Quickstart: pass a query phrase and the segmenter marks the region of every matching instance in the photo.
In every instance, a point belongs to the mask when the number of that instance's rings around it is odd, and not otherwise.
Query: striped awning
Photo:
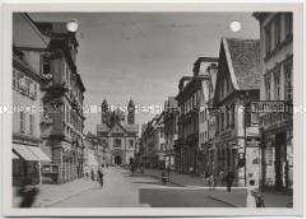
[[[41,149],[41,148],[33,146],[29,146],[18,144],[13,144],[13,148],[14,152],[15,152],[24,159],[28,161],[40,161],[51,162],[51,160]]]
[[[15,152],[24,159],[28,161],[37,161],[38,159],[28,148],[27,150],[28,146],[23,145],[19,144],[13,144],[13,148],[14,152]]]
[[[16,155],[13,151],[12,153],[12,159],[19,159],[18,155]]]
[[[41,148],[32,146],[29,146],[28,148],[37,158],[38,156],[38,160],[46,162],[51,162],[51,159],[43,152]]]

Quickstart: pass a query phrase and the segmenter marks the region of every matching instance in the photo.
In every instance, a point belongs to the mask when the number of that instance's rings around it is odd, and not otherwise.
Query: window
[[[30,114],[29,117],[29,133],[30,135],[34,134],[34,115]]]
[[[292,58],[291,60],[284,63],[284,73],[285,81],[284,85],[285,95],[285,100],[291,100],[293,99],[292,88],[292,67],[293,69],[292,62]]]
[[[218,135],[219,129],[219,114],[217,114],[216,117],[216,135]]]
[[[235,106],[233,103],[232,108],[232,127],[236,126],[235,125]]]
[[[21,73],[19,73],[18,76],[18,82],[19,86],[18,86],[21,92],[24,93],[26,92],[26,85],[25,76]]]
[[[251,125],[259,125],[259,113],[251,113]]]
[[[226,128],[229,128],[230,124],[230,115],[229,110],[226,106]]]
[[[281,29],[280,16],[277,16],[275,19],[274,33],[275,37],[274,36],[275,40],[275,47],[276,47],[280,44],[281,38]]]
[[[134,141],[133,140],[129,140],[130,147],[134,147]]]
[[[225,130],[224,129],[224,114],[222,111],[221,116],[221,131]]]
[[[289,37],[288,36],[292,35],[293,27],[293,14],[291,13],[286,13],[285,16],[285,37]]]
[[[33,90],[34,88],[33,92],[33,96],[36,100],[37,96],[37,90],[38,88],[36,83],[34,83],[34,86]]]
[[[28,88],[28,93],[31,98],[35,97],[34,96],[34,82],[30,79],[28,79],[28,86],[27,90]]]
[[[271,78],[270,73],[266,73],[265,77],[264,75],[265,85],[265,94],[266,100],[270,100],[271,98]]]
[[[270,25],[266,27],[265,32],[265,48],[266,56],[268,56],[270,54],[271,50],[271,30]]]
[[[24,134],[25,132],[25,116],[24,112],[20,112],[20,133]]]
[[[17,76],[18,74],[16,70],[14,68],[13,70],[13,89],[16,89],[17,87]]]
[[[45,54],[45,55],[42,56],[42,72],[43,74],[47,74],[51,73],[51,69],[50,60],[49,56]]]
[[[275,88],[275,92],[274,96],[275,95],[274,99],[276,100],[280,100],[280,68],[277,68],[274,73],[274,78]]]
[[[114,147],[119,148],[121,147],[121,139],[115,139],[114,143]]]
[[[227,94],[227,85],[228,81],[227,83],[227,78],[224,78],[223,84],[224,88],[224,94],[222,95],[226,96]]]

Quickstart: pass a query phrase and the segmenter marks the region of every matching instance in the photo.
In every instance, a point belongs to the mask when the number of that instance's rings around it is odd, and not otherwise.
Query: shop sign
[[[285,101],[254,101],[256,102],[251,102],[251,112],[254,113],[277,113],[290,112],[291,107],[289,103]]]

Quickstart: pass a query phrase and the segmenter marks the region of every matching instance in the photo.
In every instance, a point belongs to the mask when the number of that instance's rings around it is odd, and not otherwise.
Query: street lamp
[[[77,31],[78,27],[78,23],[76,19],[72,19],[70,20],[66,23],[66,27],[68,31],[73,33]]]

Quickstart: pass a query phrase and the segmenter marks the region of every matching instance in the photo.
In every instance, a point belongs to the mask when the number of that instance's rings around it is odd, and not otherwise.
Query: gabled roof
[[[260,87],[260,43],[258,39],[249,39],[227,38],[223,38],[222,41],[224,48],[229,70],[234,88],[237,90],[246,90],[259,89]]]
[[[13,42],[14,46],[19,47],[25,48],[40,49],[46,49],[50,41],[50,39],[42,34],[28,14],[24,13],[13,13]]]

